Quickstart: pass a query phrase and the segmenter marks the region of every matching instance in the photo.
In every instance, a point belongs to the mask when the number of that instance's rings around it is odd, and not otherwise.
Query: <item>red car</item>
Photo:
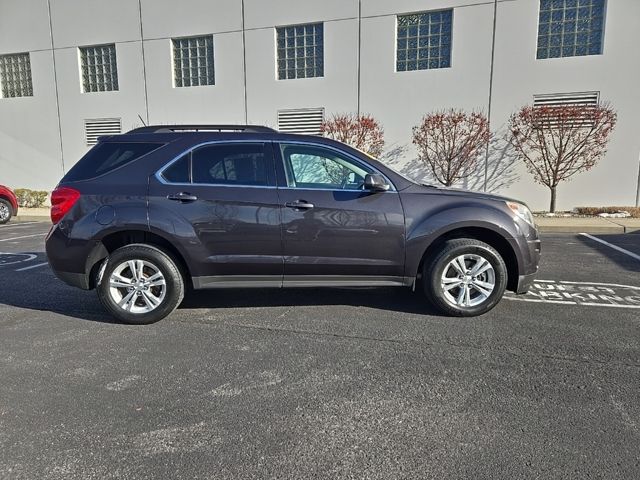
[[[11,218],[17,214],[18,208],[17,199],[14,193],[8,188],[4,186],[0,185],[0,224],[6,224]]]

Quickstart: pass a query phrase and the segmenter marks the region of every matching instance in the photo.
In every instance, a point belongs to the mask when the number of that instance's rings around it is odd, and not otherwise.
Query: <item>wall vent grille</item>
[[[307,109],[290,109],[278,111],[278,131],[288,133],[297,133],[315,135],[320,134],[321,125],[324,120],[324,108],[309,108]]]
[[[540,115],[538,119],[540,123],[540,127],[547,128],[556,128],[562,124],[568,127],[589,127],[593,126],[593,118],[591,114],[591,110],[599,105],[599,92],[582,92],[580,93],[572,93],[545,95],[534,95],[534,109],[545,109],[543,114],[539,111]],[[561,121],[562,113],[562,106],[582,107],[577,116],[575,112],[566,112],[570,114]]]
[[[121,118],[103,118],[101,119],[85,119],[84,123],[85,131],[86,145],[91,146],[96,144],[99,137],[104,136],[120,134],[122,130],[121,125]]]
[[[534,95],[534,107],[554,107],[568,105],[593,106],[597,106],[599,102],[599,92],[582,92],[580,93],[548,94],[540,95]]]

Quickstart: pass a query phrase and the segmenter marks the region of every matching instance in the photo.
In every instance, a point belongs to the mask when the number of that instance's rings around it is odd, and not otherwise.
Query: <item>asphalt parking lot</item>
[[[640,478],[640,257],[640,235],[545,235],[539,280],[529,296],[509,296],[494,310],[481,318],[461,319],[436,316],[417,294],[402,290],[250,290],[193,292],[170,318],[154,325],[137,327],[111,323],[93,293],[66,287],[49,271],[43,251],[46,223],[13,223],[0,227],[0,479],[65,478],[374,478]]]

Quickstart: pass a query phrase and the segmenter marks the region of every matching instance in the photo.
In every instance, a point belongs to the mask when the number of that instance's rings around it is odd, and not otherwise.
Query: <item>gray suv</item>
[[[68,284],[85,289],[96,289],[103,306],[118,320],[138,324],[151,323],[166,317],[180,304],[186,288],[203,289],[286,287],[360,287],[393,286],[419,289],[436,308],[447,315],[473,316],[485,313],[498,303],[506,289],[523,294],[530,286],[538,269],[540,243],[531,213],[523,203],[503,197],[417,184],[356,149],[326,138],[280,133],[265,127],[228,125],[142,127],[121,135],[104,137],[68,172],[52,194],[52,228],[46,239],[47,258],[55,274]]]

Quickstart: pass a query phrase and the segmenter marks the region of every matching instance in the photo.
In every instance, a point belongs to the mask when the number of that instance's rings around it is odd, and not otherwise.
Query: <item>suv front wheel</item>
[[[160,320],[172,313],[182,300],[184,293],[184,280],[175,262],[163,251],[150,245],[134,244],[118,248],[107,258],[98,275],[97,289],[98,297],[106,309],[118,320],[132,324],[149,324]]]
[[[498,252],[488,244],[474,239],[461,238],[446,241],[442,249],[424,263],[423,280],[425,293],[430,302],[443,313],[455,316],[474,316],[484,314],[493,308],[501,300],[507,284],[507,270],[504,261]]]

